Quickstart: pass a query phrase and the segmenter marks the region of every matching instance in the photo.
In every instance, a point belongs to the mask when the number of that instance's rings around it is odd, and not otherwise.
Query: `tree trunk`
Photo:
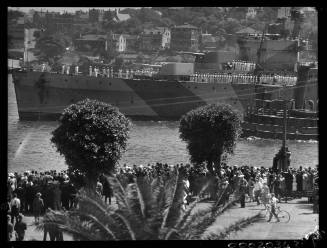
[[[218,176],[221,177],[221,156],[222,155],[218,156],[216,161],[214,162],[214,166],[217,171]]]
[[[97,179],[96,179],[97,177],[92,175],[92,176],[87,175],[85,179],[86,183],[86,187],[87,187],[95,191],[96,189],[97,183]]]

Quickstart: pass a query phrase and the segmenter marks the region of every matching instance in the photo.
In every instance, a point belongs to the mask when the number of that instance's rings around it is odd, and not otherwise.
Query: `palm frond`
[[[235,203],[239,200],[235,198],[234,199],[230,199],[225,205],[221,206],[218,205],[214,207],[213,213],[215,216],[216,217],[217,217],[222,214],[227,210],[231,208],[233,205]]]
[[[186,222],[190,216],[193,210],[198,203],[200,199],[200,197],[199,196],[208,188],[209,184],[208,182],[201,190],[200,192],[193,203],[191,203],[191,204],[185,212],[181,215],[179,220],[177,222],[175,226],[175,227],[177,230],[181,228]]]
[[[109,227],[108,223],[106,224],[99,220],[94,216],[89,214],[79,212],[78,215],[80,217],[84,217],[90,221],[89,223],[92,223],[92,227],[97,226],[98,231],[102,233],[101,237],[108,237],[105,239],[109,239],[109,237],[112,237],[113,240],[117,240],[117,239],[114,233]]]
[[[88,218],[84,216],[88,215],[92,216],[103,223],[103,225],[107,225],[110,230],[118,236],[121,231],[119,228],[119,223],[112,217],[116,210],[112,207],[105,204],[103,200],[93,191],[83,190],[78,194],[79,202],[78,208],[70,213],[76,216],[80,216],[81,220]]]
[[[219,240],[226,239],[232,232],[236,232],[241,230],[248,226],[257,222],[261,219],[261,213],[259,213],[254,216],[246,218],[240,219],[242,220],[237,221],[233,224],[226,228],[218,234],[215,234],[211,233],[208,235],[204,237],[204,239]]]
[[[132,228],[132,227],[129,222],[123,215],[118,212],[120,211],[116,211],[114,214],[114,216],[117,216],[122,222],[126,227],[132,240],[136,240],[136,235]]]
[[[140,203],[142,213],[144,218],[146,218],[150,216],[149,210],[150,211],[153,204],[153,201],[151,189],[151,184],[143,177],[137,177],[135,180],[137,192],[138,192],[138,196]]]
[[[190,239],[199,239],[201,236],[207,229],[210,226],[216,221],[216,218],[209,213],[205,214],[207,215],[202,216],[202,218],[199,218],[195,220],[195,222],[191,223],[193,224],[186,229],[185,228],[183,234],[188,235]]]
[[[128,207],[125,211],[127,210],[130,213],[128,214],[133,214],[135,218],[139,219],[139,220],[142,224],[144,221],[144,217],[142,211],[142,204],[144,204],[143,200],[139,195],[138,188],[136,183],[131,183],[129,184],[128,184],[125,190],[126,194],[125,196],[126,200],[124,200],[128,203]],[[123,211],[124,211],[124,209],[122,209]]]
[[[111,176],[107,177],[108,180],[113,189],[114,195],[117,201],[118,207],[120,209],[129,209],[130,211],[130,207],[129,204],[127,200],[126,193],[124,189],[119,180],[115,177],[112,177]]]
[[[154,235],[159,236],[161,225],[163,221],[164,215],[165,210],[167,209],[166,204],[166,200],[167,196],[166,193],[167,189],[166,189],[164,180],[160,175],[158,178],[154,179],[152,183],[151,184],[151,191],[152,199],[148,212],[149,214],[148,221],[147,221],[149,226],[153,231]]]
[[[184,238],[197,239],[199,239],[206,231],[216,220],[219,215],[220,215],[232,206],[236,199],[233,199],[223,206],[221,206],[216,202],[212,205],[209,208],[200,210],[195,213],[185,222],[183,226],[179,229]]]
[[[174,227],[176,223],[176,222],[179,218],[182,210],[183,199],[184,195],[184,187],[183,178],[182,174],[178,172],[178,169],[175,169],[176,173],[176,179],[174,183],[172,198],[170,199],[169,206],[163,220],[162,227]]]
[[[41,231],[42,231],[47,228],[51,228],[68,233],[74,237],[74,239],[83,240],[98,240],[97,234],[92,229],[88,222],[82,222],[79,218],[72,216],[67,213],[63,213],[58,211],[51,211],[51,212],[45,215],[43,219],[40,223],[36,228],[36,230]]]

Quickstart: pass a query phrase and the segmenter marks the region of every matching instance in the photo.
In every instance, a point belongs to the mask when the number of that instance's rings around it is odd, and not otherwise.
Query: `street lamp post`
[[[286,145],[287,131],[287,105],[288,101],[286,100],[284,100],[284,104],[283,119],[283,131],[282,142],[282,146],[278,152],[273,159],[273,170],[279,172],[287,170],[290,165],[290,157],[291,153]]]

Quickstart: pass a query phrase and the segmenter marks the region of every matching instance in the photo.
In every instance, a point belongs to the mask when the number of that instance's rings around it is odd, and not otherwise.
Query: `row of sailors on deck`
[[[253,83],[257,83],[258,79],[257,76],[245,74],[219,74],[221,73],[215,74],[199,74],[197,73],[190,76],[190,81],[204,83]],[[273,75],[275,76],[267,75],[261,75],[259,79],[259,83],[268,84],[288,85],[292,85],[296,84],[297,78],[298,77],[287,76]]]
[[[115,77],[122,78],[133,78],[134,75],[138,75],[141,76],[141,75],[150,77],[157,73],[156,71],[152,70],[136,70],[128,69],[124,70],[120,69],[118,71],[114,72],[113,68],[111,66],[110,68],[106,67],[101,68],[89,66],[89,76],[93,76],[98,77],[98,76],[103,77],[107,77],[111,78]],[[62,65],[62,68],[61,73],[63,74],[67,74],[67,75],[71,74],[71,69],[70,65]],[[80,74],[79,70],[79,66],[75,66],[74,71],[76,72],[73,74],[77,75]],[[44,71],[43,67],[42,66],[42,71]]]
[[[255,67],[256,64],[251,62],[236,60],[234,60],[231,62],[226,63],[228,64],[229,69],[241,71],[252,71],[256,68]]]
[[[258,79],[257,76],[246,74],[233,74],[221,73],[209,74],[197,73],[190,76],[190,81],[202,83],[253,83],[251,84],[257,83]],[[93,76],[97,77],[99,76],[113,78],[113,77],[124,78],[133,78],[133,76],[148,76],[150,77],[157,73],[156,71],[152,70],[136,70],[128,69],[124,70],[120,69],[116,72],[114,72],[113,68],[103,68],[100,70],[99,68],[90,66],[89,69],[89,76]],[[267,84],[286,85],[296,85],[297,77],[292,76],[270,75],[261,75],[259,78],[259,83]],[[70,65],[62,65],[62,74],[70,74]],[[75,75],[79,75],[79,67],[75,65]]]

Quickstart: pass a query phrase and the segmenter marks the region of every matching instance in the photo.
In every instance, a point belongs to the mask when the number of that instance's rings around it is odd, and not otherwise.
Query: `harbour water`
[[[59,170],[67,168],[64,157],[60,156],[55,147],[50,141],[52,131],[58,126],[58,122],[30,121],[20,121],[18,117],[17,107],[13,83],[10,74],[8,77],[8,171],[14,171],[21,172],[27,170],[47,170],[54,169]],[[168,122],[134,121],[130,133],[130,137],[128,141],[127,149],[120,161],[121,165],[125,163],[129,165],[137,164],[141,164],[145,165],[149,163],[162,162],[172,164],[189,162],[189,156],[186,148],[186,144],[179,138],[178,126],[178,122]],[[280,148],[281,141],[263,139],[249,138],[238,141],[235,150],[234,155],[229,156],[229,165],[243,165],[271,167],[273,158]],[[318,162],[318,141],[287,141],[288,148],[291,152],[291,166],[296,168],[300,166],[315,166]]]

